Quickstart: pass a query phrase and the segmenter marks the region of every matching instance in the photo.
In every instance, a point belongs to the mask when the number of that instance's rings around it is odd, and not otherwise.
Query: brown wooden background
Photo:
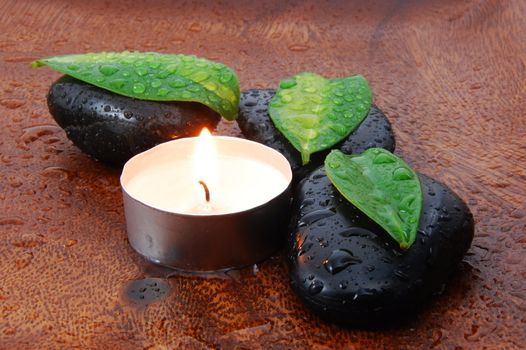
[[[179,1],[14,1],[0,2],[0,348],[108,348],[117,349],[226,348],[249,349],[285,348],[340,349],[517,349],[526,348],[526,1],[443,0],[439,1],[272,1]],[[172,290],[166,299],[147,305],[127,301],[126,289],[131,281],[151,276],[166,276],[166,272],[146,266],[127,244],[118,176],[120,172],[91,160],[70,143],[48,114],[45,98],[48,87],[60,74],[49,69],[29,70],[29,63],[36,58],[63,53],[128,49],[195,54],[226,63],[238,72],[243,89],[253,87],[275,87],[280,79],[307,69],[330,77],[360,73],[370,80],[377,104],[383,108],[394,125],[400,153],[418,170],[448,184],[468,202],[476,218],[476,237],[458,275],[442,295],[412,321],[380,331],[348,330],[322,323],[303,308],[289,288],[283,260],[279,256],[248,270],[207,279],[185,276],[166,279]],[[235,125],[221,124],[220,132],[237,133]]]

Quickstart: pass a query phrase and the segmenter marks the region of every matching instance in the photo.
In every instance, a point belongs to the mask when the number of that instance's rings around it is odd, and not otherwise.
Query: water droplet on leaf
[[[102,74],[106,76],[110,76],[116,73],[116,72],[120,70],[116,67],[112,65],[101,65],[99,68],[99,70]]]
[[[161,88],[157,91],[157,95],[162,97],[167,95],[169,92],[169,90],[165,88]]]
[[[280,88],[282,89],[286,89],[291,88],[297,85],[297,83],[295,79],[289,79],[282,81],[280,84]]]
[[[147,69],[143,67],[140,67],[135,69],[136,74],[142,77],[143,76],[145,76],[148,72],[148,70]]]
[[[174,80],[169,83],[170,86],[176,88],[181,88],[186,86],[187,84],[186,82],[180,79],[176,79],[178,80]]]
[[[144,93],[146,88],[145,88],[144,84],[140,83],[135,83],[132,89],[134,93],[136,93],[140,94]]]
[[[226,83],[230,81],[232,79],[233,75],[230,71],[224,71],[220,76],[219,80],[224,83]]]
[[[412,174],[408,169],[404,167],[400,167],[400,168],[395,169],[393,173],[393,178],[396,180],[408,180],[413,178]]]
[[[127,82],[123,79],[115,79],[109,83],[111,88],[118,89],[122,88],[125,84]]]
[[[395,160],[390,155],[383,153],[381,153],[376,156],[373,161],[373,164],[386,164],[395,162]]]

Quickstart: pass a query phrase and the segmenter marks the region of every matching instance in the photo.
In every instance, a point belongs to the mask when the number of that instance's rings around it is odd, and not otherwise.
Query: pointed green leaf
[[[366,79],[360,75],[330,80],[308,71],[282,81],[274,96],[269,103],[269,115],[278,129],[302,155],[303,164],[309,163],[311,153],[330,148],[350,134],[363,120],[368,114],[372,101],[372,94]]]
[[[326,157],[325,168],[327,175],[333,184],[343,196],[355,206],[383,228],[399,243],[401,248],[409,248],[415,241],[422,205],[423,198],[418,176],[404,161],[383,148],[371,148],[358,155],[347,155],[335,149]]]
[[[104,89],[126,96],[144,100],[169,101],[192,101],[204,104],[220,114],[228,120],[234,120],[237,116],[240,92],[238,79],[234,71],[225,65],[194,56],[156,53],[152,52],[126,52],[112,52],[77,54],[52,57],[38,60],[32,63],[33,68],[46,65],[73,77]]]

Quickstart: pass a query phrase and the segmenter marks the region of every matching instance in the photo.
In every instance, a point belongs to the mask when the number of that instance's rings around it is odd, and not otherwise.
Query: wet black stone
[[[244,136],[251,140],[262,143],[282,153],[290,162],[296,181],[300,180],[316,168],[322,164],[329,150],[318,152],[312,155],[310,163],[302,167],[301,155],[277,129],[274,125],[268,113],[268,103],[275,93],[273,89],[253,89],[241,92],[240,103],[240,112],[237,121]],[[345,139],[334,147],[347,154],[360,153],[369,148],[376,147],[382,147],[392,152],[395,148],[395,140],[391,125],[389,121],[384,114],[377,106],[373,105],[368,115],[360,125]]]
[[[415,242],[406,252],[380,227],[341,196],[325,175],[324,169],[320,167],[299,184],[294,203],[288,247],[288,259],[291,285],[304,303],[316,313],[325,319],[349,325],[364,326],[383,323],[390,320],[403,318],[409,315],[440,291],[470,246],[474,231],[473,217],[465,203],[446,186],[424,175],[420,175],[423,195],[423,209]],[[312,280],[316,281],[316,293],[313,294]]]
[[[116,165],[121,165],[131,157],[156,145],[176,138],[194,136],[198,135],[203,127],[214,129],[220,120],[221,116],[202,104],[190,102],[164,102],[140,100],[119,95],[78,80],[68,76],[64,76],[55,82],[51,87],[48,94],[48,105],[50,112],[56,121],[65,131],[69,139],[84,152],[101,161]]]

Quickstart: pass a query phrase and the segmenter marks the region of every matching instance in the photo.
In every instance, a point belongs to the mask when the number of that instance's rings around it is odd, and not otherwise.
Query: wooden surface
[[[259,2],[255,1],[151,2],[147,5],[132,1],[12,1],[0,1],[0,349],[55,348],[170,349],[174,348],[301,349],[523,349],[526,345],[526,89],[526,1],[335,1]],[[29,70],[29,63],[36,58],[63,53],[128,49],[195,54],[226,63],[238,72],[242,87],[275,87],[280,79],[307,69],[332,77],[361,72],[372,84],[375,100],[393,122],[399,151],[417,170],[447,183],[468,203],[476,218],[476,237],[459,273],[444,293],[412,321],[377,331],[344,329],[321,322],[302,307],[287,285],[286,269],[280,256],[247,270],[206,278],[176,276],[165,279],[169,272],[147,266],[127,244],[118,171],[91,160],[70,143],[48,114],[45,98],[48,87],[60,74],[49,69]],[[163,300],[134,299],[133,287],[145,277],[158,277],[163,291],[170,287]],[[221,124],[220,133],[238,133],[235,125]]]

